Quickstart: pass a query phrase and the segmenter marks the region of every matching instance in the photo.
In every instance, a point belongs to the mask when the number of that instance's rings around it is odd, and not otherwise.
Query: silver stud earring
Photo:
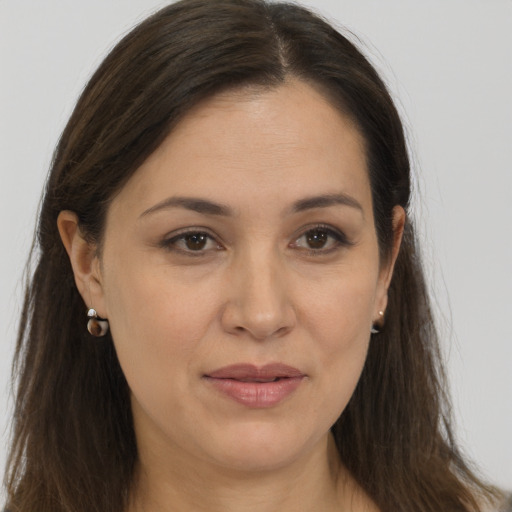
[[[105,336],[108,331],[109,327],[108,320],[99,318],[96,311],[92,308],[90,308],[87,313],[87,316],[89,319],[87,323],[87,330],[92,336],[99,337]]]

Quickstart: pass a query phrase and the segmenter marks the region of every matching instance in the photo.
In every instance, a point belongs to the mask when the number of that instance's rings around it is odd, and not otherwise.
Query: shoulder
[[[497,507],[491,512],[512,512],[512,494],[508,493],[504,493],[503,495],[503,499],[502,499]]]
[[[499,510],[499,512],[512,512],[512,494],[509,494],[506,499],[503,503],[502,506]]]

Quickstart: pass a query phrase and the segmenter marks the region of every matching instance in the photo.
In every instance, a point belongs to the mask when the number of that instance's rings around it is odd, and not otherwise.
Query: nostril
[[[289,296],[284,289],[277,287],[272,288],[273,292],[264,294],[255,292],[253,287],[242,286],[233,288],[232,295],[225,303],[220,316],[222,327],[225,331],[238,336],[247,336],[260,341],[270,338],[281,337],[291,331],[296,323],[296,313]]]

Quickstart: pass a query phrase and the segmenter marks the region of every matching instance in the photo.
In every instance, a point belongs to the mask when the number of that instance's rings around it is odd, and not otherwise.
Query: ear
[[[385,312],[388,300],[388,290],[391,281],[396,260],[398,256],[402,240],[406,218],[405,210],[400,206],[396,205],[393,209],[393,218],[392,222],[393,232],[393,241],[391,251],[386,261],[382,265],[379,274],[379,279],[378,290],[375,305],[374,317],[377,324],[381,318],[380,312]]]
[[[66,210],[60,212],[57,220],[57,224],[61,239],[69,257],[74,275],[75,282],[79,292],[88,308],[94,308],[101,318],[107,318],[107,312],[105,306],[100,262],[97,252],[97,246],[87,241],[81,232],[78,223],[78,217],[74,212]]]

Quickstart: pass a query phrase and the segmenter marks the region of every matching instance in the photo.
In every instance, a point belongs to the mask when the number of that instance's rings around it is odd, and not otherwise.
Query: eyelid
[[[193,226],[176,230],[166,235],[158,244],[162,248],[189,256],[195,257],[199,257],[216,250],[224,250],[225,248],[223,243],[218,235],[212,233],[210,229],[202,226]],[[305,226],[298,230],[293,237],[293,241],[289,244],[289,247],[302,250],[316,256],[329,253],[341,248],[356,245],[353,241],[349,240],[346,234],[340,229],[328,224],[320,223]],[[334,240],[332,247],[315,249],[299,246],[297,242],[310,232],[317,230],[323,231]],[[207,236],[217,247],[205,249],[196,250],[180,248],[177,244],[177,242],[184,239],[188,235],[199,235],[199,234]]]
[[[195,235],[199,234],[206,235],[212,242],[216,244],[216,248],[214,250],[219,250],[224,249],[224,245],[219,241],[219,237],[213,234],[210,229],[199,226],[193,226],[180,229],[172,232],[168,234],[159,242],[159,246],[170,251],[177,252],[195,257],[202,256],[211,251],[212,249],[198,250],[196,251],[183,249],[177,246],[176,242],[183,239],[188,235]]]
[[[349,239],[345,233],[340,229],[328,224],[319,223],[301,228],[298,234],[294,237],[293,242],[289,245],[293,248],[297,248],[302,249],[313,255],[327,254],[330,252],[343,247],[347,247],[355,245],[355,243]],[[335,240],[335,245],[326,249],[313,249],[305,247],[303,248],[296,245],[297,241],[308,233],[308,232],[319,230],[324,231]]]

